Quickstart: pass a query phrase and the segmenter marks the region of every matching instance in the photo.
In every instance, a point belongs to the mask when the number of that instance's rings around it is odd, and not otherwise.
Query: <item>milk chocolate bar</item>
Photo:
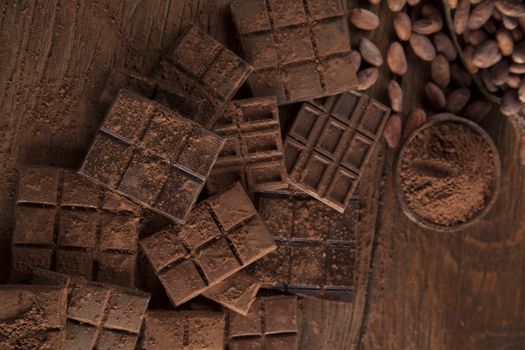
[[[290,184],[342,213],[347,207],[358,183],[361,175],[368,162],[375,147],[380,144],[384,127],[390,113],[390,109],[363,94],[352,91],[303,103],[285,140],[285,158]]]
[[[248,84],[256,96],[277,96],[279,105],[338,93],[354,88],[357,82],[355,69],[351,63],[350,54],[351,50],[346,7],[342,0],[236,0],[231,3],[232,16],[238,31],[246,60],[254,67],[254,72],[248,77]]]
[[[204,296],[218,303],[231,310],[243,315],[247,315],[261,285],[258,279],[251,275],[242,271],[229,277],[223,281],[212,287],[203,293]]]
[[[149,294],[136,290],[98,283],[88,282],[83,279],[40,269],[36,269],[33,284],[47,283],[55,283],[62,286],[67,286],[69,292],[68,297],[65,349],[91,350],[96,349],[111,349],[134,350],[136,345],[149,300]]]
[[[228,103],[252,71],[252,67],[209,35],[197,27],[192,25],[189,30],[185,33],[178,44],[161,63],[158,70],[152,77],[155,81],[169,89],[186,96],[192,96],[204,101],[202,108],[194,120],[205,127],[211,127],[221,114]],[[170,103],[169,98],[165,102]]]
[[[356,232],[359,219],[359,210],[357,201],[343,215],[307,196],[295,195],[284,195],[260,194],[258,200],[258,209],[269,230],[278,246],[278,249],[255,263],[255,274],[265,288],[272,288],[303,295],[314,296],[325,299],[333,299],[341,301],[352,301],[354,287],[354,272],[356,268]]]
[[[233,101],[229,105],[225,112],[214,125],[214,131],[226,138],[225,144],[211,173],[206,184],[209,191],[215,193],[230,186],[238,180],[248,192],[253,192],[283,188],[287,186],[287,173],[285,167],[278,111],[275,97],[264,97]]]
[[[197,350],[222,350],[224,342],[225,316],[223,312],[189,311],[172,311],[156,310],[146,312],[144,335],[144,346],[145,350],[185,349]]]
[[[0,285],[0,298],[2,305],[0,309],[0,349],[36,349],[59,350],[64,349],[66,320],[67,290],[64,286],[48,286],[12,285]]]
[[[26,166],[20,171],[18,194],[15,209],[15,221],[12,242],[12,280],[21,281],[30,277],[32,269],[39,267],[82,276],[101,281],[106,281],[127,286],[134,286],[135,280],[139,217],[140,209],[137,205],[99,186],[70,170],[50,167]]]
[[[268,350],[272,349],[287,350],[296,350],[298,338],[297,296],[275,296],[273,297],[264,297],[256,300],[247,316],[243,316],[233,312],[229,312],[229,350],[235,350],[255,349]]]
[[[126,89],[122,89],[105,118],[80,170],[81,174],[177,222],[185,222],[187,216],[197,199],[224,143],[222,138],[156,102],[144,98]]]
[[[267,229],[240,184],[236,183],[231,189],[199,203],[191,213],[187,223],[182,226],[171,225],[139,242],[174,305],[179,305],[202,293],[275,249],[276,247]]]

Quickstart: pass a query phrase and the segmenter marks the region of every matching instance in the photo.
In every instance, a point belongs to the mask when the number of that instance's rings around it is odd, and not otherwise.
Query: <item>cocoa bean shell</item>
[[[457,52],[455,47],[452,41],[449,36],[441,32],[435,34],[433,38],[433,42],[437,52],[445,56],[449,62],[456,60],[457,56]]]
[[[425,95],[428,101],[430,106],[437,111],[440,111],[444,109],[446,105],[446,98],[441,88],[437,85],[431,82],[426,82],[424,89]]]
[[[426,61],[432,61],[436,56],[436,51],[431,41],[425,36],[413,32],[409,40],[410,45],[417,56],[422,59]]]
[[[437,55],[435,59],[431,62],[431,79],[438,85],[442,88],[444,88],[448,86],[450,82],[450,65],[447,59],[442,55]]]
[[[378,67],[383,64],[383,58],[381,52],[377,46],[373,42],[367,38],[361,38],[359,42],[359,50],[364,61],[374,66]]]
[[[490,18],[492,14],[494,7],[493,0],[484,0],[481,2],[472,9],[470,15],[468,19],[467,27],[472,30],[478,29],[484,26]]]
[[[403,108],[403,92],[400,85],[394,80],[391,80],[388,85],[388,86],[387,90],[391,108],[393,111],[398,113],[402,112]]]
[[[470,0],[459,0],[458,5],[454,13],[453,23],[455,32],[458,34],[462,34],[467,27],[470,11]]]
[[[512,54],[514,47],[514,42],[512,36],[512,35],[509,30],[503,29],[501,29],[496,32],[496,40],[500,51],[503,56],[509,56]]]
[[[525,16],[525,5],[522,0],[495,0],[495,7],[503,14],[507,16],[514,17],[520,17]]]
[[[412,31],[412,24],[409,16],[404,12],[398,12],[394,17],[393,22],[393,26],[397,36],[401,41],[409,41]]]
[[[387,4],[389,8],[392,12],[398,12],[402,10],[406,4],[407,2],[407,0],[387,0]]]
[[[474,50],[472,58],[472,63],[479,68],[488,68],[499,62],[501,60],[502,56],[498,46],[497,42],[493,40],[488,40],[482,44]]]
[[[453,62],[450,66],[451,75],[451,79],[453,83],[460,87],[469,87],[472,83],[472,79],[469,73],[461,66]]]
[[[386,56],[388,66],[392,73],[397,75],[402,76],[407,73],[407,67],[408,67],[405,53],[402,45],[398,42],[392,42],[389,47],[387,51],[387,58]]]
[[[350,20],[353,25],[358,28],[364,30],[370,31],[378,28],[380,23],[378,16],[374,13],[368,10],[360,8],[355,8],[350,11]]]
[[[421,109],[418,108],[409,114],[406,119],[405,124],[403,128],[403,138],[405,139],[410,136],[413,132],[427,121],[427,115],[425,111]]]
[[[366,90],[376,83],[379,77],[379,70],[375,67],[369,67],[371,68],[364,69],[358,72],[357,75],[357,79],[358,81],[357,86],[357,90],[361,91]]]
[[[397,148],[400,143],[402,131],[402,125],[400,116],[397,114],[391,114],[385,126],[383,134],[387,144],[391,148]]]
[[[470,99],[471,95],[469,88],[459,88],[450,92],[447,96],[446,106],[446,110],[452,113],[456,114],[460,112],[467,104]]]
[[[462,116],[463,116],[479,124],[487,116],[491,109],[491,104],[484,100],[476,100],[467,105],[466,109],[462,112]]]

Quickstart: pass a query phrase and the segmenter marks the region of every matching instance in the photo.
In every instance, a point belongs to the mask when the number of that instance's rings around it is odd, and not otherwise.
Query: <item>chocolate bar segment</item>
[[[298,333],[298,305],[296,296],[275,296],[258,298],[246,316],[240,315],[231,311],[229,313],[229,324],[228,331],[229,343],[230,349],[291,349],[297,349]]]
[[[174,305],[179,305],[202,293],[275,249],[276,247],[267,230],[241,185],[237,183],[226,191],[198,204],[191,213],[186,225],[181,226],[171,225],[140,242],[143,249]]]
[[[290,183],[298,189],[310,195],[342,213],[347,207],[363,172],[375,147],[380,144],[382,132],[390,112],[389,108],[364,95],[353,91],[304,103],[297,115],[285,142],[285,159]]]
[[[199,28],[192,25],[180,40],[178,44],[161,63],[157,71],[152,78],[165,88],[185,96],[191,96],[205,102],[194,120],[206,127],[211,127],[221,114],[228,103],[246,79],[252,70],[251,66]],[[177,104],[172,102],[169,95],[163,94],[162,101],[170,106]]]
[[[66,313],[67,301],[67,290],[65,286],[50,286],[46,285],[40,286],[18,285],[0,285],[0,300],[2,300],[2,307],[0,307],[0,349],[63,349],[65,340]]]
[[[181,223],[185,221],[198,196],[224,142],[222,138],[202,128],[195,123],[182,117],[177,113],[126,89],[122,89],[109,111],[79,172],[88,178],[125,196],[144,206]]]
[[[346,16],[346,7],[341,0],[292,1],[268,0],[234,0],[231,5],[232,16],[237,27],[246,59],[254,67],[254,71],[247,80],[255,96],[276,95],[280,105],[338,93],[354,88],[357,82],[355,70],[350,61],[350,39]]]
[[[134,286],[136,266],[139,218],[140,208],[123,197],[104,190],[84,177],[69,170],[50,167],[28,166],[21,169],[17,202],[15,208],[15,227],[12,239],[12,260],[13,264],[12,279],[19,282],[29,278],[34,268],[54,269],[60,272],[83,276],[88,279],[110,282],[126,286]]]
[[[287,174],[284,163],[284,153],[282,144],[278,111],[275,97],[264,97],[233,101],[229,104],[226,110],[213,127],[216,132],[226,138],[225,144],[210,175],[206,184],[209,191],[215,193],[227,188],[238,180],[248,192],[253,192],[283,188],[287,186]]]
[[[159,310],[157,311],[148,311],[145,319],[144,338],[144,348],[147,350],[163,350],[167,349],[218,350],[223,349],[224,339],[225,315],[221,312],[189,311],[169,311]]]
[[[265,288],[272,288],[292,293],[342,301],[352,301],[354,287],[354,272],[356,268],[356,231],[359,220],[359,203],[354,198],[348,210],[342,214],[305,195],[297,194],[292,195],[278,194],[258,194],[258,210],[279,248],[255,263],[255,274]]]
[[[72,349],[89,350],[96,349],[114,349],[131,350],[135,348],[149,301],[149,294],[136,290],[105,284],[89,282],[80,277],[75,277],[46,270],[36,269],[34,273],[33,284],[37,285],[43,283],[56,284],[67,288],[67,316],[65,349]]]

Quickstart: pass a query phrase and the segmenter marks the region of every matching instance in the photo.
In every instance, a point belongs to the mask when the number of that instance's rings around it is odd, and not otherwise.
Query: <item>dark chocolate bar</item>
[[[191,213],[187,223],[182,226],[171,225],[139,242],[174,305],[179,305],[202,293],[275,249],[276,247],[267,229],[240,184],[236,183],[231,189],[199,203]]]
[[[81,174],[167,217],[180,223],[184,222],[187,216],[197,199],[224,143],[222,138],[156,102],[144,98],[126,89],[122,89],[107,115],[92,145],[80,170]]]
[[[229,350],[264,349],[295,350],[297,349],[298,336],[297,297],[293,296],[275,296],[258,298],[253,304],[247,316],[243,316],[230,311],[229,316]]]
[[[98,283],[88,282],[83,279],[40,269],[35,270],[33,283],[38,284],[42,283],[49,284],[55,283],[61,286],[67,286],[69,291],[67,299],[68,299],[65,348],[82,350],[107,349],[135,350],[135,348],[149,301],[149,294],[136,290]]]
[[[339,93],[354,88],[357,82],[355,69],[351,62],[350,54],[351,50],[346,7],[341,0],[234,0],[231,5],[233,19],[239,33],[245,57],[254,68],[254,72],[248,77],[248,83],[255,96],[277,96],[279,104],[294,102]]]
[[[2,305],[0,309],[0,349],[36,349],[59,350],[64,349],[66,321],[67,295],[67,290],[65,286],[0,285],[0,298]]]
[[[361,175],[375,147],[380,144],[384,127],[390,113],[390,109],[365,95],[355,92],[347,92],[340,94],[304,103],[297,115],[285,141],[285,156],[286,166],[289,176],[289,183],[340,212],[344,212],[348,205],[358,183]]]
[[[287,173],[285,167],[278,111],[275,97],[263,97],[234,101],[230,103],[225,112],[214,125],[214,131],[226,138],[225,144],[209,177],[206,184],[209,191],[215,193],[230,186],[238,180],[248,192],[253,192],[283,188],[287,186]]]
[[[37,268],[53,269],[60,272],[83,276],[87,278],[129,286],[134,286],[135,280],[139,218],[140,208],[135,204],[99,186],[70,170],[48,167],[28,166],[21,169],[19,183],[18,196],[15,208],[15,221],[12,242],[12,280],[21,281],[30,277],[32,269]]]
[[[278,249],[255,263],[255,274],[265,288],[272,288],[298,294],[342,301],[352,301],[354,286],[354,271],[356,267],[356,231],[359,218],[359,210],[357,202],[348,209],[345,213],[341,214],[317,201],[306,196],[296,195],[285,195],[259,194],[258,199],[258,209],[270,232],[278,245]]]
[[[165,311],[157,310],[146,312],[144,332],[144,350],[151,350],[183,349],[194,350],[222,350],[224,345],[225,314],[221,312],[193,311]]]
[[[189,30],[185,33],[178,44],[161,63],[157,72],[151,77],[164,87],[187,96],[191,96],[205,101],[195,121],[206,127],[211,127],[221,114],[228,103],[252,71],[252,67],[209,35],[196,26],[192,25]],[[165,102],[170,103],[168,98]]]

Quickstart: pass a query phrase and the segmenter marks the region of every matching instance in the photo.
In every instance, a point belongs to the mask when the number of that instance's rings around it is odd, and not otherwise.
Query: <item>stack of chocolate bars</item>
[[[301,298],[310,297],[351,301],[356,250],[353,230],[359,220],[359,211],[351,206],[359,179],[379,142],[390,109],[353,89],[357,79],[350,60],[350,40],[343,0],[278,1],[274,0],[234,0],[231,7],[246,62],[196,26],[191,26],[151,77],[116,69],[109,77],[101,101],[112,102],[79,170],[26,165],[20,170],[12,245],[12,281],[19,284],[0,286],[0,348],[61,349],[297,349]],[[171,303],[162,309],[149,309],[150,291],[137,291],[137,256],[143,253]],[[144,234],[142,217],[148,210],[167,218],[171,222],[152,233]],[[192,307],[193,298],[204,295],[210,308]],[[234,99],[244,82],[252,98]],[[292,104],[290,116],[280,116],[281,106]]]

